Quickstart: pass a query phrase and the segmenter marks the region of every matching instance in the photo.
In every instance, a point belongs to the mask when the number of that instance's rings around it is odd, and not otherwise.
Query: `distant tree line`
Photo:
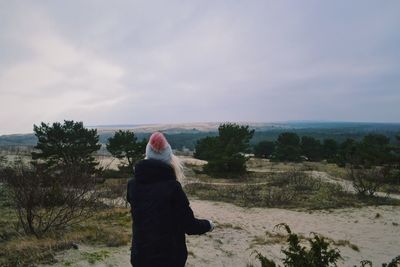
[[[296,133],[290,132],[284,132],[279,135],[276,141],[261,141],[252,148],[256,157],[264,158],[268,158],[274,161],[291,161],[295,162],[304,161],[308,161],[317,162],[325,160],[331,163],[336,163],[342,167],[349,163],[350,164],[368,166],[388,164],[395,164],[399,159],[399,151],[400,135],[396,136],[396,143],[391,143],[387,136],[380,134],[369,134],[365,136],[359,141],[349,138],[342,142],[338,142],[333,139],[324,139],[322,142],[314,137],[306,136],[299,137]]]
[[[324,139],[322,142],[315,138],[308,136],[299,137],[296,133],[290,132],[286,132],[279,135],[276,141],[262,141],[253,147],[254,152],[256,157],[267,158],[272,161],[295,162],[305,161],[318,162],[325,160],[330,163],[335,163],[341,167],[346,167],[347,173],[347,178],[353,182],[353,185],[358,194],[362,196],[372,196],[385,184],[400,184],[400,135],[396,135],[396,142],[390,142],[389,137],[381,134],[369,134],[365,136],[359,141],[349,138],[342,142],[338,142],[333,139]]]
[[[382,134],[372,133],[365,135],[362,139],[358,140],[348,138],[341,142],[331,138],[320,140],[311,136],[300,136],[294,132],[284,132],[279,134],[275,141],[267,140],[260,141],[251,148],[256,157],[271,159],[271,161],[288,162],[298,162],[305,161],[318,162],[325,160],[330,163],[335,163],[341,167],[350,167],[351,170],[362,169],[366,171],[358,176],[364,177],[382,177],[384,178],[374,180],[381,182],[390,180],[400,184],[400,135],[397,135],[394,142],[391,142],[390,138]],[[208,162],[204,169],[207,173],[242,173],[246,171],[246,162],[248,158],[245,154],[251,151],[250,141],[256,132],[248,127],[229,123],[220,125],[217,136],[208,136],[197,141],[194,156],[199,159],[207,160]],[[370,181],[367,183],[361,182],[361,193],[369,192],[365,187],[375,183]],[[362,171],[352,171],[352,179],[357,181],[357,174]],[[370,192],[371,196],[375,190],[375,186]]]

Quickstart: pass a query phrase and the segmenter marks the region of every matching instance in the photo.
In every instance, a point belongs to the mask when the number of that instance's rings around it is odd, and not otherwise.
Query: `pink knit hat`
[[[165,162],[170,163],[172,155],[172,151],[171,147],[163,134],[159,132],[156,132],[151,135],[148,143],[146,147],[146,158],[149,159],[154,159],[161,160]]]
[[[151,147],[154,151],[159,152],[164,149],[168,146],[168,143],[166,139],[162,133],[160,132],[154,132],[151,136],[149,140]]]

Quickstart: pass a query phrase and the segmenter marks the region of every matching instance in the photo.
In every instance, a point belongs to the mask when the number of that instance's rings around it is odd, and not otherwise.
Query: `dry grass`
[[[289,171],[295,169],[299,171],[312,171],[310,170],[325,172],[334,177],[345,178],[346,174],[345,168],[338,167],[336,164],[323,162],[301,162],[297,163],[293,162],[272,162],[267,159],[251,158],[247,163],[248,169],[252,171],[273,172],[282,172]]]
[[[266,230],[265,235],[255,236],[252,240],[250,244],[249,249],[252,249],[258,246],[272,245],[279,244],[285,244],[287,241],[288,236],[289,235],[278,232],[271,232],[267,231]],[[322,237],[327,241],[333,245],[338,247],[342,246],[343,247],[348,247],[358,252],[360,251],[358,246],[357,245],[352,243],[348,240],[335,240],[333,239],[319,234],[320,237]],[[312,239],[309,237],[305,237],[305,236],[301,234],[297,234],[297,235],[302,242],[303,244],[305,241],[309,241]]]
[[[223,223],[215,222],[217,223],[217,227],[220,228],[230,228],[236,230],[243,230],[243,228],[242,227],[238,225],[234,225],[230,223]]]
[[[284,175],[282,175],[265,183],[256,185],[239,183],[235,184],[228,184],[194,183],[185,185],[185,191],[190,195],[199,199],[232,203],[244,207],[275,207],[293,209],[309,209],[313,210],[322,209],[330,209],[350,207],[360,207],[370,205],[400,205],[400,201],[381,197],[359,198],[354,194],[345,191],[338,185],[322,181],[318,187],[310,186],[309,180],[304,186],[299,186],[298,184],[292,185],[290,179],[286,179]]]
[[[31,236],[21,235],[14,235],[10,240],[3,240],[0,244],[0,266],[28,266],[33,263],[51,263],[55,262],[54,256],[57,251],[69,249],[75,246],[79,243],[90,244],[99,244],[111,247],[128,245],[131,238],[131,230],[130,213],[128,209],[114,208],[99,211],[95,216],[80,224],[75,225],[63,232],[52,232],[40,239]],[[15,223],[15,219],[10,222]],[[2,231],[5,229],[0,229]]]
[[[265,235],[255,236],[254,237],[251,241],[250,244],[249,249],[252,249],[258,246],[270,245],[281,244],[285,244],[286,242],[287,236],[283,234],[279,233],[274,233],[267,231],[266,231]]]

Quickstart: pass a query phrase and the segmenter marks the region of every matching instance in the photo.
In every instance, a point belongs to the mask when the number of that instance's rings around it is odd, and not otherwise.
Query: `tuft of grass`
[[[217,227],[220,228],[231,228],[235,230],[243,230],[243,228],[242,227],[238,225],[234,225],[230,223],[218,223],[217,221]]]
[[[101,251],[91,252],[82,252],[81,255],[91,264],[93,264],[97,262],[102,261],[107,258],[108,258],[110,254],[108,251],[104,250],[99,250]]]
[[[188,251],[188,256],[190,256],[194,258],[196,258],[196,256],[193,251],[188,250],[190,251]]]
[[[279,244],[283,244],[286,242],[287,236],[281,233],[277,232],[271,232],[267,231],[266,230],[265,235],[256,236],[251,240],[250,244],[249,249],[251,249],[257,246],[270,245]]]
[[[358,246],[352,243],[348,240],[332,240],[332,244],[336,245],[337,246],[346,246],[354,250],[355,251],[359,252],[360,250]],[[330,238],[329,240],[331,240]]]

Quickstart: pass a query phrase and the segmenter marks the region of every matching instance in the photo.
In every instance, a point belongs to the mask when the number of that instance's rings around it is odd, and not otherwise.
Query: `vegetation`
[[[6,157],[4,155],[0,155],[0,167],[5,165],[7,161]]]
[[[300,145],[302,153],[302,155],[306,157],[308,161],[316,162],[321,161],[323,157],[323,152],[321,142],[313,137],[303,136],[301,139],[301,143]]]
[[[130,213],[128,209],[115,208],[107,207],[96,212],[95,216],[89,218],[83,222],[74,225],[63,231],[50,231],[43,237],[39,239],[33,236],[25,235],[21,233],[18,227],[18,220],[16,215],[11,208],[1,209],[0,224],[0,233],[5,233],[0,238],[0,266],[9,267],[20,267],[33,266],[33,264],[52,264],[57,262],[55,256],[57,252],[68,249],[77,248],[77,244],[96,245],[100,245],[105,248],[98,253],[84,253],[83,258],[90,262],[102,260],[108,255],[107,251],[107,247],[112,247],[125,246],[129,244],[131,237],[131,226]],[[68,261],[65,266],[74,266],[73,263]]]
[[[32,160],[29,164],[19,158],[10,166],[3,166],[0,170],[0,180],[5,181],[5,186],[9,190],[12,202],[18,218],[19,225],[26,234],[42,238],[48,232],[55,230],[63,230],[68,226],[88,218],[97,206],[97,196],[94,176],[96,163],[93,154],[99,148],[97,131],[84,128],[82,122],[64,121],[63,124],[56,122],[51,125],[43,123],[39,126],[34,125],[34,129],[38,142],[32,154]]]
[[[93,264],[99,261],[101,261],[108,257],[110,253],[109,252],[105,250],[100,250],[102,251],[92,252],[93,253],[86,252],[82,252],[82,256],[84,256],[90,264]]]
[[[27,235],[34,235],[39,238],[43,237],[45,233],[51,230],[62,230],[69,225],[85,219],[90,216],[97,206],[97,199],[94,180],[89,174],[73,168],[66,169],[61,173],[50,173],[45,169],[40,166],[27,165],[22,162],[17,162],[11,167],[7,167],[0,170],[0,177],[6,181],[6,186],[9,190],[13,205],[19,220],[19,224]]]
[[[330,243],[325,240],[325,238],[315,233],[312,233],[312,238],[308,239],[309,244],[309,248],[301,245],[299,236],[291,231],[290,227],[286,224],[278,224],[276,228],[284,228],[288,234],[287,241],[289,247],[282,249],[282,253],[286,256],[283,260],[284,266],[291,267],[323,267],[336,266],[336,262],[342,258],[338,249],[331,248]],[[262,267],[277,267],[278,265],[273,261],[264,256],[260,252],[255,251],[257,259],[261,262]]]
[[[372,196],[378,191],[386,184],[391,182],[388,175],[389,169],[380,167],[360,168],[356,169],[352,167],[348,169],[348,179],[353,182],[353,186],[357,193],[361,196]]]
[[[346,191],[339,185],[322,181],[309,176],[304,172],[289,170],[284,172],[266,174],[260,173],[249,173],[244,179],[229,183],[217,182],[213,183],[214,180],[209,179],[204,182],[192,183],[186,184],[185,191],[189,194],[200,199],[227,202],[246,207],[275,207],[297,209],[330,209],[346,207],[359,207],[367,205],[400,205],[400,201],[380,197],[364,198],[360,198],[356,195]]]
[[[296,162],[301,161],[301,154],[300,139],[298,135],[294,133],[289,132],[285,132],[285,133],[280,134],[276,142],[276,149],[274,154],[273,155],[273,159],[277,161],[291,161]]]
[[[323,140],[322,149],[322,158],[328,160],[326,161],[332,163],[335,162],[338,151],[338,144],[336,140],[332,139],[325,139]]]
[[[199,140],[196,146],[196,150],[195,157],[209,161],[208,162],[204,169],[207,173],[227,174],[240,174],[246,171],[246,164],[247,158],[242,154],[249,151],[249,142],[254,133],[254,130],[250,130],[248,126],[241,126],[237,124],[231,124],[229,123],[220,125],[218,129],[219,135],[216,137],[210,137]]]
[[[87,173],[94,173],[96,164],[93,154],[102,146],[98,143],[99,139],[96,129],[88,129],[84,127],[82,122],[69,121],[65,120],[63,124],[56,122],[51,125],[42,122],[39,126],[34,125],[34,131],[38,141],[32,154],[32,160],[39,160],[35,163],[44,165],[45,169],[51,172],[58,172],[72,168]]]
[[[214,136],[216,137],[206,137],[198,141],[195,150],[194,157],[198,159],[204,160],[208,160],[213,158],[217,152],[216,150],[217,150],[219,145],[219,141],[218,136]]]
[[[260,142],[254,146],[254,153],[256,157],[263,158],[270,158],[273,153],[274,153],[275,149],[275,143],[271,141],[262,141]]]
[[[255,132],[248,127],[234,124],[224,124],[219,127],[218,133],[207,133],[191,132],[167,135],[168,140],[176,149],[183,144],[190,149],[198,139],[195,157],[209,161],[204,170],[216,177],[226,176],[227,180],[214,179],[198,170],[193,173],[201,182],[188,184],[185,189],[190,195],[203,199],[228,202],[247,207],[275,207],[295,209],[330,209],[342,207],[372,205],[400,205],[399,201],[374,196],[375,192],[386,186],[391,189],[400,184],[400,136],[395,140],[392,132],[386,136],[365,133],[345,134],[329,130],[314,132],[294,129],[291,133],[281,129],[268,132]],[[54,255],[57,251],[76,247],[76,243],[107,245],[108,247],[126,245],[130,242],[131,223],[129,209],[114,207],[124,205],[123,198],[126,194],[126,179],[103,180],[101,184],[96,184],[94,177],[96,162],[93,156],[99,148],[99,143],[108,141],[107,150],[115,157],[128,162],[119,169],[128,168],[144,153],[144,143],[136,141],[147,134],[134,134],[127,131],[118,131],[114,136],[102,134],[100,138],[96,131],[85,129],[82,124],[64,120],[64,123],[44,124],[35,127],[35,136],[39,141],[32,154],[35,161],[33,165],[20,162],[10,165],[5,157],[0,157],[0,181],[5,181],[8,185],[0,185],[0,266],[27,266],[38,263],[55,263]],[[292,242],[293,248],[288,247],[286,257],[294,263],[296,258],[305,264],[319,264],[323,261],[333,264],[335,255],[330,247],[343,245],[357,247],[345,240],[333,241],[319,235],[314,235],[305,247],[300,243]],[[308,170],[317,170],[352,180],[360,195],[350,194],[337,184],[325,182],[309,174]],[[81,253],[81,257],[92,263],[108,258],[107,249],[96,252]],[[262,159],[248,161],[244,154],[249,151],[250,144],[254,145],[254,154]],[[111,170],[106,174],[114,178],[121,172]],[[259,259],[265,259],[264,264],[274,264],[268,259],[257,253]],[[396,259],[384,266],[394,267],[400,259]],[[240,228],[226,223],[220,227]],[[310,256],[319,254],[317,261]],[[260,167],[266,172],[256,173]],[[364,260],[363,266],[368,266],[369,262]],[[312,241],[317,245],[313,252]],[[260,243],[265,240],[253,240]],[[294,166],[302,169],[293,170]],[[372,197],[359,197],[363,195]]]
[[[324,267],[337,266],[337,262],[343,259],[340,252],[337,248],[332,248],[332,245],[337,245],[337,242],[326,238],[316,233],[311,233],[313,237],[305,239],[309,242],[308,246],[301,245],[301,241],[305,238],[300,235],[293,233],[288,225],[282,222],[274,227],[279,229],[283,228],[287,233],[287,248],[282,248],[281,252],[286,256],[283,259],[283,267]],[[261,264],[262,267],[279,267],[279,265],[272,260],[255,250],[254,253]],[[381,267],[397,267],[400,263],[400,256],[397,256],[388,263],[383,263]],[[360,262],[362,267],[365,266],[372,266],[372,262],[368,260],[364,260]]]
[[[366,166],[375,166],[388,164],[392,164],[399,161],[399,152],[400,142],[395,143],[391,143],[389,138],[381,134],[369,134],[363,137],[361,141],[357,141],[348,137],[344,142],[339,144],[333,139],[324,139],[322,145],[319,139],[309,136],[303,136],[300,138],[295,132],[285,132],[280,134],[275,142],[271,141],[263,141],[254,146],[255,155],[259,157],[266,157],[278,161],[288,161],[297,162],[303,160],[319,162],[324,159],[330,162],[334,162],[343,167],[347,164],[361,165]]]
[[[106,205],[114,204],[106,200],[112,193],[112,197],[124,195],[121,191],[119,186],[105,189],[96,184],[96,180],[94,176],[96,163],[93,154],[99,148],[97,131],[84,128],[82,123],[76,123],[72,121],[64,121],[64,124],[54,122],[51,126],[43,123],[39,126],[35,126],[35,132],[39,141],[32,154],[34,161],[30,162],[19,157],[13,162],[7,162],[2,156],[0,167],[0,181],[4,182],[0,187],[0,266],[30,266],[37,263],[55,263],[54,256],[57,251],[77,247],[76,243],[99,244],[110,246],[119,246],[128,244],[130,240],[131,224],[130,213],[128,209],[114,208]],[[91,262],[100,260],[107,256],[107,252],[99,254],[89,253],[81,256]],[[100,200],[100,193],[104,194]]]
[[[147,142],[145,138],[144,140],[138,142],[136,137],[134,133],[128,130],[126,131],[118,130],[114,135],[114,136],[109,138],[106,146],[107,150],[111,153],[111,155],[121,160],[126,160],[128,165],[123,165],[119,166],[120,171],[126,171],[130,173],[133,169],[133,167],[137,161],[144,158],[144,154]]]

